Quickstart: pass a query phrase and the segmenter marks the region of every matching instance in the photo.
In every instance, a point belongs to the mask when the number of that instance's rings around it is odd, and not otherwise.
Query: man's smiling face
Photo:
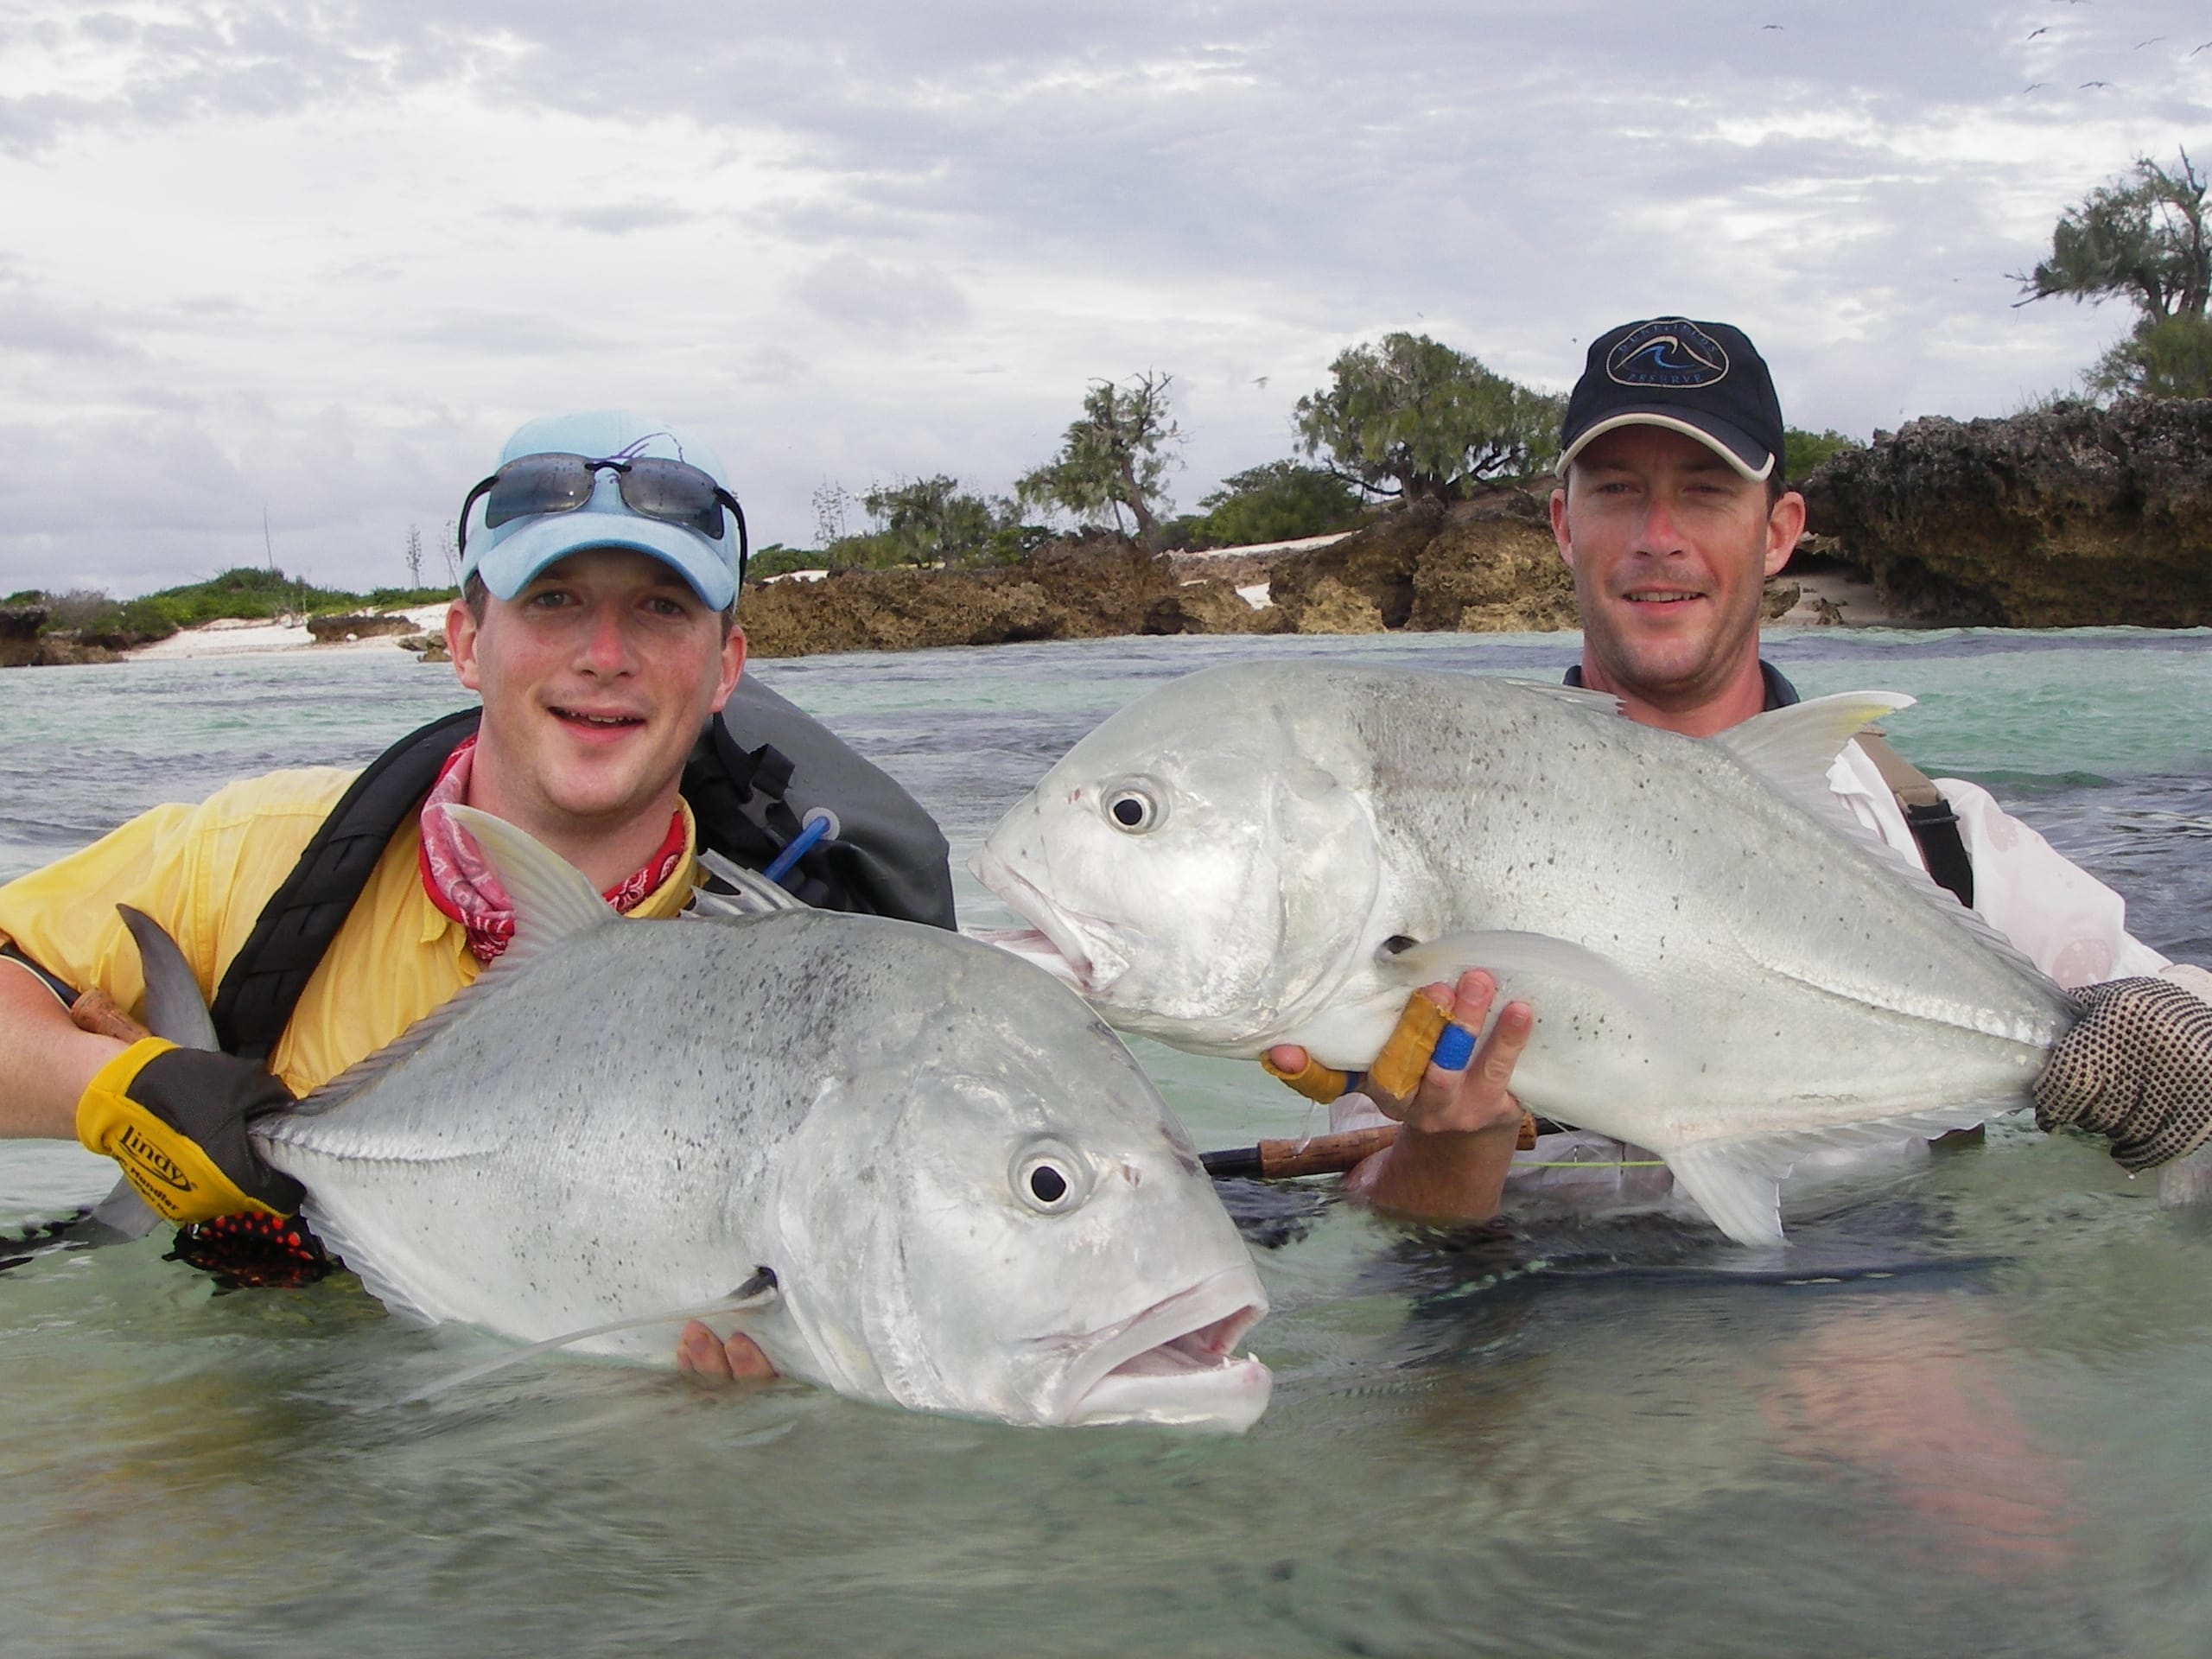
[[[736,683],[745,654],[742,632],[724,633],[721,620],[671,566],[627,549],[594,549],[569,554],[547,566],[510,601],[487,598],[480,621],[458,600],[448,613],[448,641],[459,678],[483,696],[484,715],[469,798],[525,829],[574,860],[570,849],[641,822],[651,836],[664,831],[686,756],[708,716],[722,706]]]
[[[1766,483],[1746,478],[1705,443],[1666,428],[1637,424],[1606,432],[1580,452],[1552,502],[1552,522],[1561,555],[1573,572],[1585,635],[1586,683],[1667,713],[1694,710],[1757,677],[1757,639],[1764,580],[1785,564],[1804,523],[1803,498],[1787,493],[1770,507]]]

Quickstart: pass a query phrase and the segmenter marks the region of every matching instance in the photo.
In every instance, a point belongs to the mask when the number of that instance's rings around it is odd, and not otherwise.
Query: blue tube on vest
[[[802,819],[802,830],[775,857],[763,872],[768,880],[779,882],[806,853],[822,841],[836,839],[839,827],[836,815],[826,807],[810,808]]]

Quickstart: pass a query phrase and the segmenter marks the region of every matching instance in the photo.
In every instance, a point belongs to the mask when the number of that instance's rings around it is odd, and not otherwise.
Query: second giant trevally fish
[[[921,925],[798,909],[742,918],[639,922],[620,918],[572,868],[511,825],[458,808],[517,903],[513,944],[474,987],[380,1054],[251,1130],[263,1156],[308,1188],[303,1214],[332,1250],[393,1311],[531,1341],[721,1300],[769,1268],[776,1295],[740,1323],[780,1371],[867,1401],[1038,1425],[1144,1421],[1246,1428],[1269,1395],[1266,1367],[1233,1350],[1267,1306],[1252,1262],[1184,1132],[1119,1040],[1064,986],[990,948]],[[598,1335],[575,1346],[667,1365],[676,1348],[672,1322]]]
[[[1848,822],[1824,781],[1836,753],[1866,722],[1911,700],[1858,692],[1773,711],[1702,741],[1630,722],[1609,696],[1497,678],[1304,661],[1219,666],[1166,684],[1110,717],[1077,744],[995,828],[974,872],[1036,931],[1008,943],[1058,972],[1116,1025],[1198,1052],[1250,1058],[1287,1042],[1347,1070],[1371,1061],[1412,988],[1484,966],[1538,1014],[1513,1087],[1531,1109],[1655,1150],[1719,1227],[1745,1243],[1779,1238],[1778,1181],[1804,1154],[1965,1126],[2018,1104],[2075,1010],[2065,994],[1924,877]]]

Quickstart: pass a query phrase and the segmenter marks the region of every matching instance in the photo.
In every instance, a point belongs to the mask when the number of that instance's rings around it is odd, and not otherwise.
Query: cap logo
[[[1726,377],[1730,363],[1726,351],[1712,335],[1684,318],[1659,319],[1637,327],[1611,348],[1606,363],[1607,377],[1618,385],[1641,387],[1697,388],[1713,385]]]

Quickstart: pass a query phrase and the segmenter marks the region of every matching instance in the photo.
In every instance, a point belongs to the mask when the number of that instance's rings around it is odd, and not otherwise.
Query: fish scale
[[[308,1189],[302,1215],[365,1287],[396,1312],[531,1343],[582,1335],[576,1349],[668,1364],[682,1311],[734,1300],[767,1268],[776,1293],[741,1325],[780,1372],[878,1402],[1036,1425],[1138,1421],[1242,1430],[1266,1406],[1267,1368],[1233,1350],[1267,1306],[1250,1257],[1179,1124],[1118,1039],[1049,976],[954,933],[901,921],[792,908],[731,918],[642,921],[616,917],[581,874],[513,827],[463,808],[454,812],[485,847],[517,905],[514,942],[476,984],[392,1046],[251,1131],[262,1155]],[[149,982],[193,984],[173,944],[140,917]]]
[[[2064,993],[1847,817],[1827,793],[1826,771],[1856,728],[1910,699],[1859,692],[1770,712],[1713,740],[1694,740],[1623,719],[1608,696],[1483,677],[1304,662],[1229,664],[1160,687],[1092,730],[995,828],[973,868],[1037,932],[1010,943],[1073,982],[1116,1025],[1197,1052],[1249,1058],[1287,1042],[1347,1071],[1371,1061],[1412,988],[1468,967],[1485,967],[1538,1014],[1514,1088],[1532,1110],[1656,1150],[1723,1227],[1746,1243],[1779,1237],[1777,1182],[1803,1153],[1964,1125],[2018,1104],[2074,1009]],[[1141,829],[1119,824],[1103,805],[1133,791],[1150,804]]]

